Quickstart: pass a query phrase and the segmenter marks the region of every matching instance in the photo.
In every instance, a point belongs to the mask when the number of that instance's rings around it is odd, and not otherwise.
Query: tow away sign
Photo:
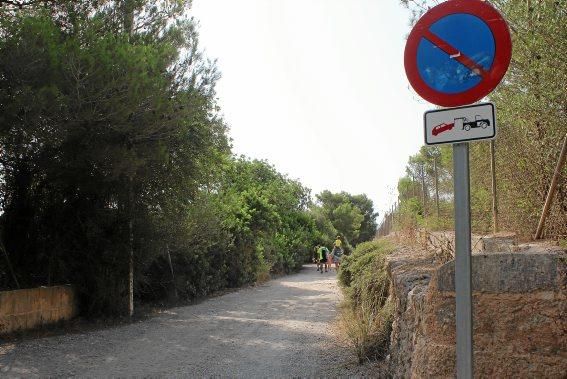
[[[425,134],[425,141],[426,145],[449,144],[477,140],[488,139],[492,139],[496,136],[495,113],[495,108],[493,103],[483,103],[474,105],[447,109],[442,109],[429,111],[424,114]]]

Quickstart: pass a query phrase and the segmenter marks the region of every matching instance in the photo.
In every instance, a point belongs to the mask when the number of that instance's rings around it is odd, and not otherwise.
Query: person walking
[[[342,242],[340,238],[340,236],[337,236],[336,240],[335,240],[332,252],[333,261],[335,262],[335,270],[337,271],[340,266],[340,265],[342,258],[343,253],[342,246]]]
[[[329,250],[324,246],[320,246],[318,250],[318,270],[319,268],[322,275],[323,271],[323,266],[325,270],[326,273],[327,271],[327,257],[329,254]]]
[[[341,262],[343,254],[343,253],[342,249],[333,249],[333,254],[332,252],[333,260],[333,261],[335,265],[335,269],[337,272],[340,267]]]
[[[327,263],[326,261],[328,268],[329,272],[331,271],[333,262],[333,254],[329,253],[327,253]]]
[[[320,245],[316,245],[314,248],[312,259],[312,262],[317,264],[317,271],[320,271],[319,256],[319,251]]]

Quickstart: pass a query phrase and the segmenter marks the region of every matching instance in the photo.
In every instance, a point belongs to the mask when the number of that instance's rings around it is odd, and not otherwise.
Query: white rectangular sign
[[[492,139],[496,136],[495,113],[495,107],[493,103],[484,103],[468,106],[427,111],[424,115],[425,133],[425,141],[426,145],[446,144],[462,142],[485,139]]]

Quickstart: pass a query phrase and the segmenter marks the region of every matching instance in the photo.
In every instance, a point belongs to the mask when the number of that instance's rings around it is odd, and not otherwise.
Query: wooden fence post
[[[538,226],[535,235],[534,239],[539,239],[542,237],[544,224],[549,212],[557,186],[562,167],[564,165],[567,155],[567,132],[566,134],[563,143],[562,149],[559,157],[547,196],[542,212]]]

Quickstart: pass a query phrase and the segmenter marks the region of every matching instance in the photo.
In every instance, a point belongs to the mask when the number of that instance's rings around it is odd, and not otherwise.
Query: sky
[[[269,161],[281,172],[311,188],[313,194],[326,190],[356,194],[365,193],[372,199],[381,217],[397,199],[396,183],[404,174],[409,156],[415,154],[423,143],[423,113],[429,106],[410,89],[403,66],[405,38],[409,32],[409,12],[395,0],[194,0],[192,14],[200,23],[200,44],[209,58],[216,59],[222,76],[217,86],[218,101],[230,130],[234,153]]]

